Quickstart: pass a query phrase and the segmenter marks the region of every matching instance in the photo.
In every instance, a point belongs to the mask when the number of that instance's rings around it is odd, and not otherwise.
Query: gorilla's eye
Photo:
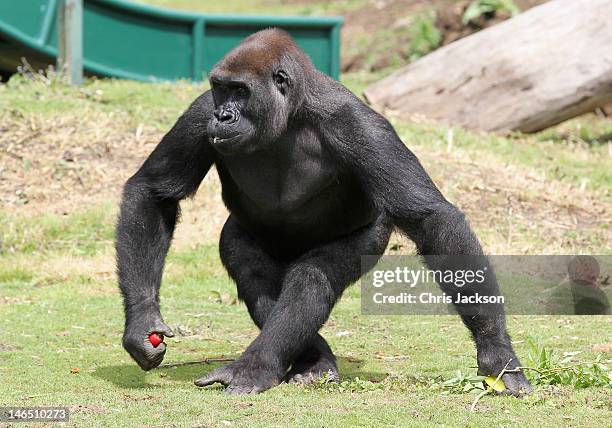
[[[275,73],[274,72],[273,78],[275,83],[278,87],[281,92],[284,93],[287,86],[288,86],[289,82],[289,76],[282,70],[280,70]]]

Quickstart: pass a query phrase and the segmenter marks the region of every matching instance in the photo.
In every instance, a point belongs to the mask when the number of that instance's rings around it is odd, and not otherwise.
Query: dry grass
[[[22,214],[71,211],[75,208],[116,195],[122,184],[159,140],[161,134],[143,126],[135,130],[128,129],[126,124],[111,115],[100,113],[81,116],[73,115],[57,115],[50,118],[39,114],[24,114],[13,112],[0,118],[0,154],[2,158],[0,185],[0,201],[10,210],[17,210]]]
[[[483,144],[475,148],[464,145],[459,136],[437,145],[432,125],[423,124],[409,125],[399,123],[400,132],[420,158],[436,182],[450,199],[466,212],[489,253],[500,254],[596,252],[608,251],[612,237],[609,225],[612,219],[610,189],[587,186],[585,181],[555,179],[528,163],[518,162],[487,148],[487,135],[479,136]],[[3,212],[21,217],[35,217],[43,213],[61,214],[78,212],[109,201],[116,206],[124,182],[138,167],[163,136],[164,131],[149,123],[134,125],[134,121],[119,111],[85,108],[81,110],[56,113],[28,113],[15,109],[0,117],[0,198]],[[211,170],[194,198],[183,203],[182,223],[176,231],[175,241],[179,248],[205,242],[216,242],[227,213],[220,196],[220,184],[216,173]],[[577,160],[594,163],[601,152],[594,152],[587,145],[577,145],[570,150]],[[392,241],[403,251],[412,246],[397,235]],[[532,140],[516,140],[518,154],[522,144],[539,144]],[[609,158],[602,161],[602,168],[611,163]],[[410,126],[411,136],[401,130]]]
[[[576,184],[547,178],[541,171],[502,161],[492,153],[481,153],[477,160],[467,151],[459,149],[449,152],[421,151],[420,157],[430,170],[445,194],[465,212],[473,225],[488,234],[482,238],[489,254],[551,254],[598,251],[604,249],[606,243],[612,242],[612,231],[605,226],[612,223],[610,195],[603,191],[588,190]]]

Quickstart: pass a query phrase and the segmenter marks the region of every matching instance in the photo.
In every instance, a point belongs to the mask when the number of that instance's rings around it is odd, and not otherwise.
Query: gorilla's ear
[[[281,70],[277,70],[273,75],[273,78],[276,85],[279,90],[283,95],[285,94],[287,89],[290,85],[291,84],[290,79],[288,75],[285,71]]]

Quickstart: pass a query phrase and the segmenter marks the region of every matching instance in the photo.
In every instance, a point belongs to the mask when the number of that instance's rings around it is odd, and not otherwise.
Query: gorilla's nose
[[[228,109],[220,109],[214,111],[214,115],[217,120],[222,123],[231,123],[235,121],[236,117],[236,116],[232,110]]]

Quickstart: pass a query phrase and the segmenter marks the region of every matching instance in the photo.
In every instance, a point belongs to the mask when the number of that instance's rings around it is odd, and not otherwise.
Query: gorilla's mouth
[[[223,138],[218,137],[214,137],[210,140],[212,147],[222,152],[228,152],[240,145],[242,141],[243,134],[239,134],[231,137]]]
[[[213,137],[212,143],[215,144],[221,144],[230,142],[235,140],[242,136],[243,135],[240,134],[236,135],[232,136],[234,137],[225,138]]]

